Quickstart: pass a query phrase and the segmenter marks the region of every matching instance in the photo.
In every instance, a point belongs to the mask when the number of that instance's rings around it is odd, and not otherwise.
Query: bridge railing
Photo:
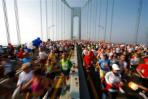
[[[87,99],[91,99],[90,96],[89,90],[87,84],[87,79],[84,72],[83,67],[82,55],[81,57],[82,53],[82,51],[81,47],[77,45],[77,52],[78,64],[78,68],[79,72],[78,70],[79,74],[79,78],[80,88],[80,99],[85,99],[83,98]]]

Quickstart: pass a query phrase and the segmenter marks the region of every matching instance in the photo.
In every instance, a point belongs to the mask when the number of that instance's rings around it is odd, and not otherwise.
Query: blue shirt
[[[22,59],[22,63],[26,63],[31,62],[32,58],[30,57],[26,58],[24,58]]]
[[[109,68],[110,60],[108,60],[100,59],[98,62],[102,70],[107,71],[105,72],[109,71]],[[106,65],[107,65],[107,66],[106,67]]]

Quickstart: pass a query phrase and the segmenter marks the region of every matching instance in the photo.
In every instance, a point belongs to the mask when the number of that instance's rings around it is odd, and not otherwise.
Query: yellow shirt
[[[48,61],[50,59],[52,63],[56,63],[56,58],[55,54],[51,53],[48,55]]]

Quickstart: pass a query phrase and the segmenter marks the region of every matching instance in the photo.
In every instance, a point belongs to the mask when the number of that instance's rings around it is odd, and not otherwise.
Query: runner
[[[64,78],[64,87],[65,85],[64,90],[66,90],[67,86],[67,81],[69,78],[69,76],[70,70],[72,66],[72,62],[69,60],[68,55],[65,51],[64,53],[63,51],[62,58],[60,61],[61,72],[63,72],[61,74]]]
[[[123,94],[124,92],[122,88],[123,84],[121,80],[121,75],[119,71],[120,71],[120,69],[118,65],[117,64],[113,64],[112,67],[112,71],[108,72],[107,72],[105,76],[106,86],[104,90],[106,90],[110,92],[111,93],[111,97],[110,95],[111,99],[116,99],[117,95],[118,95],[118,91],[122,92]]]
[[[30,97],[31,90],[29,85],[28,89],[27,87],[26,89],[24,86],[28,81],[32,79],[32,70],[30,69],[30,65],[32,64],[29,63],[24,63],[21,68],[22,70],[22,71],[19,75],[18,82],[17,83],[17,87],[19,87],[15,90],[19,91],[20,89],[20,93],[24,93],[25,95],[25,99],[29,99]]]
[[[42,98],[48,89],[49,87],[50,81],[41,75],[41,69],[35,69],[37,70],[33,70],[33,75],[31,80],[26,83],[23,87],[24,89],[29,88],[30,88],[31,85],[31,93],[27,99],[31,99],[31,97],[35,97],[41,99],[42,99]]]

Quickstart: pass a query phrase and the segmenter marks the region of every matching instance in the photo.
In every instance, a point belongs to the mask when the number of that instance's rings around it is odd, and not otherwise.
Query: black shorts
[[[55,76],[56,76],[54,72],[50,73],[47,73],[46,77],[47,75],[47,79],[48,77],[52,80],[54,80]]]
[[[69,76],[70,70],[61,70],[61,71],[64,75],[65,76]]]
[[[40,60],[41,65],[42,64],[45,64],[46,63],[46,59],[44,59]]]

